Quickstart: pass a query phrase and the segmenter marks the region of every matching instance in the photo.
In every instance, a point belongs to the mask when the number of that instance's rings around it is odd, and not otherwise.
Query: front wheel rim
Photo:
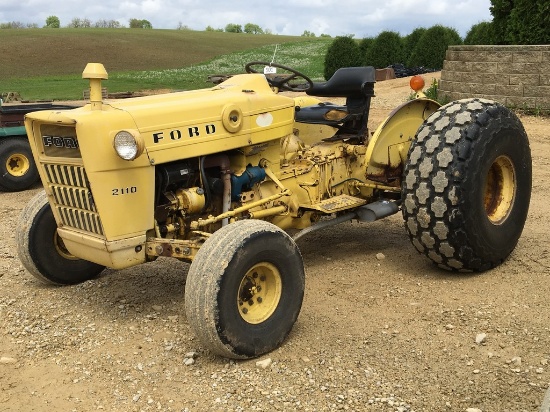
[[[484,207],[488,218],[492,223],[497,225],[503,223],[509,215],[515,200],[516,192],[516,174],[514,165],[508,156],[498,156],[488,170],[484,193]]]
[[[58,254],[64,258],[68,260],[78,260],[78,258],[71,254],[66,247],[62,239],[58,234],[56,229],[54,236],[53,243],[54,241],[55,248]]]
[[[28,157],[20,153],[16,153],[8,157],[6,161],[6,169],[11,176],[20,177],[26,174],[30,168],[30,162]]]
[[[282,284],[281,275],[278,269],[273,264],[266,262],[261,262],[250,268],[241,281],[239,287],[237,297],[237,303],[239,312],[243,320],[251,324],[260,324],[269,318],[275,311],[279,303],[282,293]]]

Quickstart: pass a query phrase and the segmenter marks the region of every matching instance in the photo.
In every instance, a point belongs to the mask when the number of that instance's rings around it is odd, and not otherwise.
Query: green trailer
[[[39,178],[35,163],[27,138],[26,131],[24,125],[24,118],[27,113],[44,110],[70,109],[76,106],[55,104],[51,102],[25,103],[20,102],[4,104],[0,98],[0,191],[5,191],[12,192],[26,190],[37,182]]]

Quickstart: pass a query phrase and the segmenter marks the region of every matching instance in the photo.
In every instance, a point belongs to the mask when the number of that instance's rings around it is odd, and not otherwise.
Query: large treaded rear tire
[[[259,356],[280,346],[292,328],[299,314],[304,294],[305,281],[303,261],[298,248],[292,239],[278,227],[265,221],[246,220],[232,223],[215,232],[201,247],[192,263],[187,277],[185,291],[185,308],[189,324],[205,348],[214,353],[228,358],[245,359]]]
[[[485,99],[464,99],[445,105],[431,115],[419,129],[409,151],[402,182],[403,218],[412,243],[418,250],[444,269],[462,271],[483,271],[499,265],[514,249],[522,232],[527,215],[530,200],[532,171],[530,150],[527,135],[521,123],[514,113],[500,104]]]
[[[67,285],[80,283],[96,277],[105,267],[73,256],[66,250],[62,240],[57,234],[57,226],[46,194],[43,190],[33,197],[23,210],[20,216],[16,231],[16,239],[18,255],[25,268],[35,277],[43,282],[58,285]]]

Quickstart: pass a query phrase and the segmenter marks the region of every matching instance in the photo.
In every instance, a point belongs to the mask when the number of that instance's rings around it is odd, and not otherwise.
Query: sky
[[[180,25],[195,30],[203,30],[208,26],[223,29],[229,23],[241,24],[252,23],[269,30],[274,34],[287,35],[301,35],[306,30],[319,35],[328,34],[333,37],[353,34],[355,38],[375,37],[380,31],[389,30],[405,35],[418,27],[430,27],[437,24],[455,28],[463,38],[471,26],[482,21],[490,21],[492,17],[489,10],[491,0],[349,0],[251,1],[233,0],[229,1],[181,0],[66,0],[62,2],[47,0],[0,0],[0,23],[19,22],[44,26],[47,17],[53,15],[59,18],[63,28],[75,18],[88,19],[93,23],[99,20],[116,20],[127,27],[131,18],[148,20],[155,29],[175,29]]]

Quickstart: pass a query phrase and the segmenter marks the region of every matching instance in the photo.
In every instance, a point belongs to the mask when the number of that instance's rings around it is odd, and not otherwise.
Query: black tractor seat
[[[320,103],[314,106],[296,107],[295,118],[296,121],[301,123],[322,124],[338,127],[348,115],[343,116],[339,119],[332,119],[328,113],[333,112],[345,113],[349,114],[347,106],[338,105],[328,102],[324,103]]]
[[[309,96],[330,97],[343,97],[374,96],[375,68],[371,66],[365,67],[350,67],[338,69],[328,81],[321,83],[313,83],[313,87],[306,91]]]
[[[329,125],[338,128],[337,132],[333,139],[344,139],[352,135],[357,137],[362,141],[366,140],[368,118],[371,98],[374,97],[375,69],[371,66],[364,67],[339,68],[327,82],[319,83],[313,83],[313,87],[306,91],[307,95],[322,97],[342,97],[347,99],[345,105],[338,105],[328,102],[310,106],[296,107],[295,120],[300,123],[319,124]]]

